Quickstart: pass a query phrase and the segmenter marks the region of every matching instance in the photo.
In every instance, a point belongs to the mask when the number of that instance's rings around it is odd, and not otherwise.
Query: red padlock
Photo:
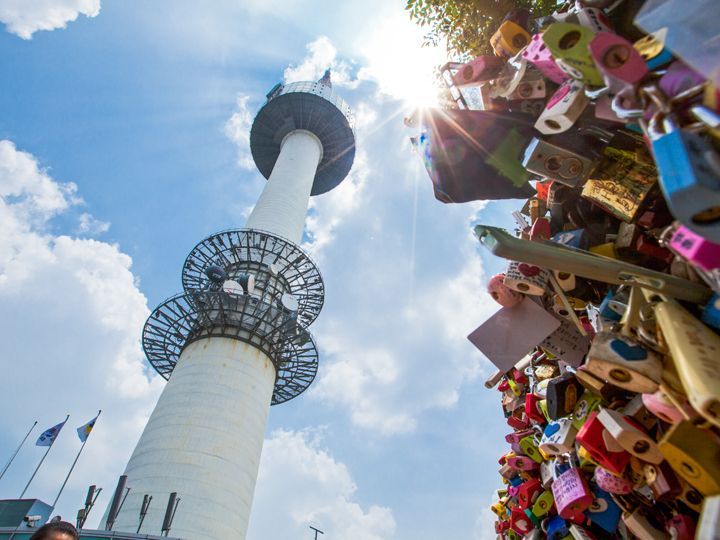
[[[524,510],[531,507],[537,497],[543,490],[542,486],[539,480],[533,478],[521,484],[517,494],[518,504],[521,509]]]
[[[539,402],[543,400],[541,397],[533,393],[528,392],[525,396],[525,413],[531,420],[540,424],[546,423],[546,419],[539,407]]]
[[[589,452],[593,460],[606,469],[614,474],[621,475],[628,464],[631,456],[627,451],[610,451],[607,446],[604,437],[605,429],[602,424],[597,418],[598,412],[594,410],[580,429],[575,440]],[[605,436],[611,438],[609,434]]]

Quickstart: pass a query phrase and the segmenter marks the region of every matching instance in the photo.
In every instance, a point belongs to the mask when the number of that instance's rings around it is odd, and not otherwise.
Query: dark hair
[[[67,534],[74,540],[78,540],[79,536],[75,527],[70,523],[63,521],[58,521],[52,522],[46,524],[37,530],[29,540],[50,540],[52,532],[58,532]]]

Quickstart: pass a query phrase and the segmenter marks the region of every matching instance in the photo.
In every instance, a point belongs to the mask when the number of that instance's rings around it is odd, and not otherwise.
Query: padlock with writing
[[[706,239],[684,226],[679,226],[673,233],[668,245],[671,250],[703,270],[710,271],[720,267],[720,244],[712,242]]]
[[[571,463],[568,464],[564,471],[559,472],[551,487],[556,507],[560,516],[566,519],[576,516],[586,510],[593,503],[593,496],[579,468]]]
[[[574,444],[577,431],[572,425],[571,419],[566,417],[551,421],[545,428],[539,446],[540,450],[549,456],[557,456],[571,452],[574,448]]]
[[[600,396],[590,391],[586,390],[577,401],[577,402],[573,410],[572,421],[572,426],[577,430],[579,430],[592,412],[597,410],[602,400]],[[580,377],[576,377],[580,381]],[[579,370],[578,373],[582,373]]]
[[[593,477],[596,484],[603,490],[609,493],[621,495],[632,493],[634,487],[632,482],[627,478],[625,474],[617,476],[601,466],[597,466],[593,474]]]
[[[582,82],[570,79],[562,84],[550,98],[534,126],[541,134],[550,135],[564,132],[572,127],[589,104],[589,100],[585,94],[585,87]]]
[[[521,263],[514,261],[510,261],[504,277],[503,282],[507,287],[521,293],[533,296],[541,296],[545,294],[549,277],[548,271],[539,267],[525,263]]]
[[[651,121],[649,129],[651,135],[653,151],[659,172],[660,185],[671,212],[675,218],[688,228],[711,241],[720,243],[720,156],[703,135],[681,129],[667,116],[656,115]]]
[[[674,470],[690,484],[706,496],[720,494],[720,450],[717,439],[708,432],[697,427],[686,420],[672,426],[658,443],[660,451]]]

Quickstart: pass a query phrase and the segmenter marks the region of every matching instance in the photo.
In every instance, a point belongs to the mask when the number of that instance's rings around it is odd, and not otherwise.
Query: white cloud
[[[101,5],[100,0],[1,0],[0,5],[0,21],[5,23],[8,31],[26,40],[31,39],[34,32],[41,30],[53,30],[59,28],[65,28],[67,23],[75,21],[80,14],[93,18],[99,14]]]
[[[0,427],[5,436],[17,439],[32,419],[38,419],[42,430],[60,421],[66,412],[71,414],[70,424],[54,446],[52,452],[27,494],[51,502],[79,444],[72,429],[92,418],[101,407],[104,411],[60,503],[59,512],[71,517],[82,502],[82,490],[92,482],[106,489],[90,522],[97,520],[134,446],[162,386],[161,378],[148,375],[138,341],[148,311],[146,298],[136,287],[131,258],[114,245],[94,240],[52,234],[51,219],[79,203],[74,185],[55,182],[30,154],[17,150],[11,141],[0,141],[0,260],[0,325],[3,329],[3,353],[0,357],[0,372],[13,375],[0,378],[0,390],[5,408]],[[17,495],[37,457],[36,447],[26,448],[10,470],[3,487],[14,491],[5,495]]]
[[[248,539],[287,538],[302,538],[310,536],[309,524],[324,531],[327,538],[339,538],[351,540],[380,540],[393,538],[396,525],[391,508],[371,504],[366,510],[353,500],[357,487],[346,465],[336,460],[321,445],[321,433],[309,430],[298,431],[276,430],[265,442],[262,455]]]
[[[250,145],[250,133],[253,117],[248,106],[250,96],[238,93],[236,101],[236,110],[226,122],[224,128],[224,133],[231,141],[237,145],[238,153],[237,163],[241,168],[249,170],[255,170],[255,165],[251,154]]]
[[[110,223],[99,220],[95,218],[89,213],[82,213],[78,219],[78,225],[77,232],[84,235],[95,236],[107,232],[110,227]]]
[[[316,40],[306,45],[308,53],[301,63],[296,66],[292,65],[284,70],[284,79],[286,83],[302,81],[311,81],[318,80],[329,67],[332,71],[332,81],[334,86],[341,86],[351,88],[357,87],[358,81],[351,76],[351,65],[347,62],[337,58],[337,50],[328,37],[320,35]]]

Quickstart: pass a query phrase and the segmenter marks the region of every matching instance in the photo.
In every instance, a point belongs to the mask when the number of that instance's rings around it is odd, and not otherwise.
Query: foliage
[[[445,41],[449,55],[457,59],[466,59],[482,54],[492,54],[492,49],[489,42],[491,37],[508,13],[519,8],[529,9],[533,17],[538,17],[552,13],[557,5],[556,0],[407,0],[406,8],[412,20],[429,30],[424,39],[424,45],[432,45],[436,46]]]

